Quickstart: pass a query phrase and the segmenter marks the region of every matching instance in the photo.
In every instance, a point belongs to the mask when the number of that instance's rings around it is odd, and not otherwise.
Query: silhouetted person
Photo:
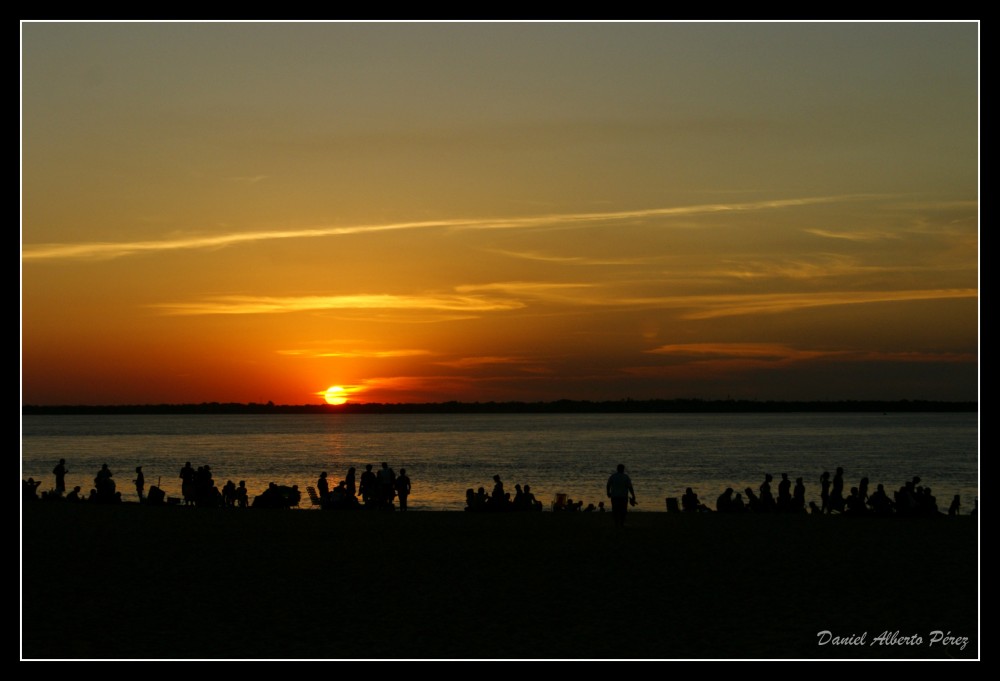
[[[631,479],[625,472],[625,464],[618,464],[615,472],[608,479],[606,486],[606,493],[611,500],[613,517],[615,525],[619,527],[624,527],[629,504],[635,506],[636,502],[635,494]]]
[[[391,507],[395,494],[395,472],[388,466],[387,462],[382,462],[381,467],[377,474],[378,487],[379,505],[383,507]]]
[[[215,486],[210,465],[199,466],[195,472],[194,481],[195,492],[194,496],[196,505],[204,507],[218,507],[221,503],[221,494]]]
[[[398,476],[397,476],[395,481],[396,493],[399,500],[399,506],[401,511],[407,511],[407,499],[411,490],[411,483],[410,479],[406,474],[406,468],[401,468]]]
[[[65,463],[65,459],[61,458],[58,463],[53,469],[53,473],[55,477],[55,489],[56,493],[62,495],[65,491],[65,477],[68,472]]]
[[[920,501],[920,511],[921,515],[931,516],[935,516],[939,514],[938,506],[936,502],[936,498],[932,493],[931,488],[925,486]]]
[[[323,509],[339,510],[348,507],[348,496],[346,493],[346,481],[341,480],[333,490],[329,492],[328,500],[323,503]]]
[[[744,491],[747,498],[747,505],[750,511],[756,513],[761,512],[762,509],[760,500],[751,488],[747,487]]]
[[[688,512],[697,512],[699,509],[700,503],[697,495],[691,487],[687,487],[684,495],[682,496],[681,503],[683,511]]]
[[[747,511],[746,505],[743,499],[742,494],[738,493],[735,493],[730,506],[730,511],[736,513],[742,513]]]
[[[232,480],[228,480],[221,490],[223,505],[228,508],[235,507],[237,502],[237,489],[235,484]]]
[[[844,513],[852,515],[864,515],[868,512],[866,505],[859,495],[859,491],[857,487],[852,487],[849,494],[844,504],[845,508]]]
[[[507,498],[502,481],[499,474],[493,475],[494,486],[490,498],[490,504],[492,504],[493,510],[500,510],[505,508],[507,503]]]
[[[806,505],[805,498],[805,490],[803,478],[797,476],[792,498],[792,510],[796,512],[805,512]]]
[[[893,503],[887,494],[884,489],[884,485],[880,483],[874,493],[869,496],[868,503],[873,513],[877,515],[890,515],[893,511]]]
[[[81,487],[76,485],[66,496],[67,501],[79,502],[83,500],[81,496],[80,497]]]
[[[249,504],[248,493],[245,481],[241,479],[235,491],[236,504],[238,508],[248,508]]]
[[[869,495],[869,477],[862,477],[859,483],[858,488],[858,494],[861,500],[866,504],[868,503]]]
[[[345,484],[345,493],[351,497],[357,497],[356,476],[356,472],[355,467],[349,467],[344,480]]]
[[[370,505],[377,500],[378,494],[378,484],[376,476],[372,469],[372,464],[367,464],[364,471],[360,477],[359,491],[366,506]]]
[[[182,481],[182,494],[185,506],[195,503],[196,493],[195,479],[196,473],[190,462],[186,462],[184,467],[180,471],[179,477]]]
[[[255,496],[251,506],[253,508],[263,508],[267,509],[276,508],[281,508],[284,504],[276,483],[272,481],[268,483],[267,489],[259,495]]]
[[[813,515],[822,515],[823,511],[814,501],[809,501],[809,513]]]
[[[951,503],[949,507],[948,516],[956,516],[960,515],[960,511],[961,503],[959,494],[955,494]]]
[[[916,511],[916,505],[915,488],[913,482],[908,482],[895,493],[894,502],[895,512],[900,515],[913,515]]]
[[[536,500],[535,496],[531,491],[530,485],[525,484],[523,491],[524,505],[528,510],[537,511],[541,511],[543,507],[542,502]],[[601,502],[602,509],[603,511],[603,502]]]
[[[485,510],[488,504],[489,496],[487,495],[484,487],[480,486],[477,490],[474,496],[474,508],[477,510]]]
[[[330,492],[328,479],[326,471],[322,471],[316,485],[321,505],[325,505],[328,501],[329,494]]]
[[[843,494],[844,488],[844,479],[843,481],[844,472],[843,468],[838,467],[833,478],[830,494],[830,504],[831,510],[835,510],[843,513],[845,502]]]
[[[135,468],[136,477],[133,482],[135,486],[136,492],[140,503],[144,502],[144,493],[145,487],[144,476],[141,465]]]
[[[792,506],[791,483],[787,473],[781,473],[781,480],[778,485],[777,510],[784,512],[789,512]]]
[[[102,501],[108,502],[113,501],[116,494],[115,484],[112,479],[113,475],[109,469],[108,464],[104,463],[98,472],[94,480],[98,495],[98,498]]]
[[[23,500],[33,501],[38,500],[37,490],[41,483],[41,481],[36,481],[30,476],[27,481],[23,481],[22,486]]]
[[[716,508],[717,512],[733,512],[733,496],[734,490],[730,487],[717,497]]]
[[[759,507],[762,512],[769,512],[774,511],[776,506],[771,487],[771,483],[773,480],[773,476],[767,472],[764,480],[759,489]]]
[[[830,474],[828,471],[824,471],[820,476],[821,490],[821,499],[822,505],[821,509],[823,513],[828,513],[831,511],[830,504],[830,491],[831,485]]]

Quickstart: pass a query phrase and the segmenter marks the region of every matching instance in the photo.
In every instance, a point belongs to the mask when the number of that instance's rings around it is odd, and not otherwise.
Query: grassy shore
[[[614,528],[609,514],[504,514],[224,510],[126,505],[112,506],[39,502],[22,506],[22,659],[598,659],[736,659],[979,658],[977,523],[972,517],[927,519],[631,513],[626,528]],[[862,645],[819,645],[819,631],[841,638],[866,636]],[[919,645],[884,644],[875,640],[884,632],[923,639]],[[965,646],[930,641],[936,629],[968,642]]]

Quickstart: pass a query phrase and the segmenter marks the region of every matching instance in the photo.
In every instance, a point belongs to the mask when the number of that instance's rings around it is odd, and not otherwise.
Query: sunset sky
[[[352,402],[688,398],[692,399],[978,399],[979,23],[23,23],[21,27],[21,386],[24,405],[225,402],[321,403],[330,385]]]

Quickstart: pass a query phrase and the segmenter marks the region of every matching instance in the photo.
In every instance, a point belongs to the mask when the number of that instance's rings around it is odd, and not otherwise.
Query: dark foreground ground
[[[978,531],[974,517],[926,519],[631,513],[626,528],[617,531],[608,514],[503,514],[223,510],[168,507],[75,505],[37,502],[22,509],[21,659],[398,659],[402,658],[463,659],[734,659],[979,658]],[[861,645],[819,645],[821,638],[863,636]],[[934,630],[958,642],[932,641]]]

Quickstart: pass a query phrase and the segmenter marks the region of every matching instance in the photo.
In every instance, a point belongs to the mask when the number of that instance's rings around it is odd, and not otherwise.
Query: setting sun
[[[339,405],[343,404],[347,401],[346,392],[342,386],[331,386],[324,392],[324,398],[327,404],[335,405]]]

